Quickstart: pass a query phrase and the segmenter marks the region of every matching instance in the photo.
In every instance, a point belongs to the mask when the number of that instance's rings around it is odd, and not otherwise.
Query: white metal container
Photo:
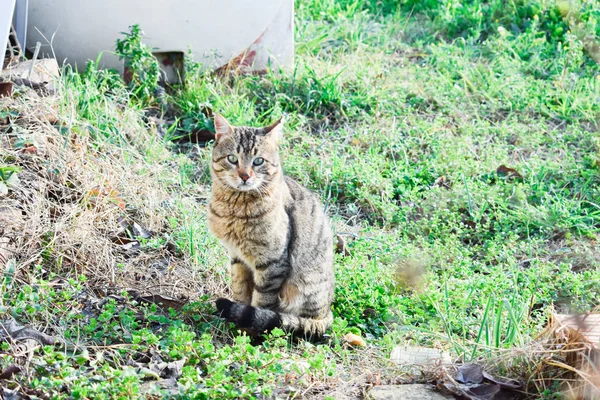
[[[2,64],[4,61],[4,54],[7,48],[8,38],[10,31],[13,18],[13,14],[15,6],[15,0],[0,0],[0,46],[2,57],[2,63],[0,63],[0,71],[2,68]]]
[[[132,24],[138,24],[145,33],[144,41],[159,53],[186,52],[191,49],[195,59],[210,68],[219,68],[234,59],[255,70],[265,69],[270,62],[284,66],[293,63],[293,0],[60,0],[29,0],[27,47],[31,49],[37,41],[42,42],[43,53],[55,56],[60,64],[65,62],[82,68],[88,60],[95,60],[102,51],[101,66],[122,70],[122,64],[114,54],[115,42]]]

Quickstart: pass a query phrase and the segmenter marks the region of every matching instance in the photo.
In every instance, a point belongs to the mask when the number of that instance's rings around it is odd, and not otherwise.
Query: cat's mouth
[[[238,191],[245,192],[258,191],[261,185],[259,181],[253,178],[249,179],[244,182],[243,180],[230,177],[228,177],[222,181],[226,184],[226,186]]]
[[[256,184],[255,186],[254,182],[248,183],[250,182],[241,182],[240,184],[239,182],[236,188],[241,191],[251,191],[256,189]]]

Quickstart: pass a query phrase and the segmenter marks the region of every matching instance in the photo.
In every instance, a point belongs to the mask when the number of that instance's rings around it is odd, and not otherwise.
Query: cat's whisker
[[[256,189],[257,192],[262,196],[261,199],[263,199],[265,194],[265,187],[264,189],[262,182]]]

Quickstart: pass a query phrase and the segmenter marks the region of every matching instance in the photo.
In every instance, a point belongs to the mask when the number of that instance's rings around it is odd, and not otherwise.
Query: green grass
[[[283,151],[285,172],[321,195],[339,233],[346,239],[351,256],[336,257],[335,321],[331,346],[292,345],[279,333],[257,348],[244,336],[232,339],[230,329],[208,317],[212,309],[209,300],[228,283],[225,252],[208,233],[204,219],[209,148],[192,155],[175,153],[173,143],[140,135],[147,128],[143,111],[156,103],[154,83],[134,78],[129,87],[111,72],[98,71],[92,63],[82,75],[66,70],[62,82],[61,114],[70,133],[89,137],[89,145],[100,153],[111,150],[120,161],[152,176],[173,200],[153,206],[164,222],[159,241],[147,244],[148,251],[172,241],[206,290],[186,310],[168,313],[127,299],[106,302],[91,323],[79,314],[70,314],[90,277],[84,273],[57,288],[42,269],[30,271],[35,283],[25,290],[15,282],[3,289],[0,310],[38,328],[59,320],[54,332],[88,350],[85,356],[47,347],[36,351],[30,376],[16,376],[16,383],[62,398],[69,393],[76,398],[122,398],[137,395],[150,377],[142,378],[126,360],[154,353],[167,362],[187,357],[177,390],[181,398],[251,398],[260,395],[327,394],[336,381],[368,368],[382,369],[393,345],[411,344],[442,347],[466,361],[494,355],[497,351],[525,346],[542,330],[551,311],[588,311],[597,306],[600,295],[600,257],[596,251],[600,226],[599,116],[600,71],[581,39],[580,31],[599,41],[598,2],[565,3],[541,0],[505,2],[493,1],[299,1],[296,8],[296,64],[289,70],[257,75],[213,76],[188,63],[185,87],[170,88],[167,99],[183,132],[213,127],[204,111],[207,107],[224,115],[235,124],[265,124],[286,113],[287,123]],[[426,266],[419,288],[397,283],[398,268],[418,261]],[[361,333],[372,347],[365,357],[342,344],[345,332]],[[135,36],[136,47],[120,42],[143,72],[148,62]],[[293,392],[284,392],[289,376],[308,376],[319,385],[299,383]],[[311,367],[307,374],[290,371],[289,359],[306,361]],[[55,258],[48,256],[39,266],[58,273]],[[518,178],[497,172],[501,164],[518,171]],[[0,361],[0,369],[13,362],[9,355]],[[9,351],[5,342],[0,353]]]

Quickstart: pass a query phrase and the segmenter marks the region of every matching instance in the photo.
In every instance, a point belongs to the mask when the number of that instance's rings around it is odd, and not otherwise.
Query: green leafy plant
[[[134,96],[137,99],[142,103],[147,104],[153,100],[155,93],[158,88],[161,73],[159,63],[152,53],[150,48],[143,43],[143,33],[137,24],[131,26],[128,32],[123,32],[124,38],[116,40],[116,53],[125,64],[126,76]]]
[[[346,322],[342,323],[349,328],[358,328],[360,332],[367,333],[382,337],[387,331],[387,326],[397,318],[400,297],[396,292],[391,274],[383,272],[386,268],[375,258],[371,260],[349,260],[339,264],[335,297],[333,308],[336,315]]]
[[[0,165],[0,195],[4,195],[8,194],[9,190],[9,186],[15,186],[19,184],[19,179],[17,174],[21,172],[21,168],[17,166],[5,165]]]

